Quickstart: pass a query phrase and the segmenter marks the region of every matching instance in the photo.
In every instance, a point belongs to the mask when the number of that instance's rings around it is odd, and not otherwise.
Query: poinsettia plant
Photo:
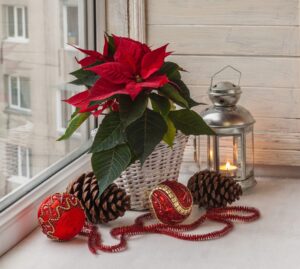
[[[65,133],[59,140],[68,139],[82,123],[92,115],[97,116],[101,114],[105,116],[99,127],[90,150],[92,154],[91,162],[93,170],[99,182],[100,195],[110,183],[116,179],[129,165],[138,160],[143,164],[148,156],[152,153],[157,144],[163,141],[171,147],[178,130],[187,135],[213,134],[213,132],[196,112],[190,109],[199,104],[191,98],[189,90],[181,78],[180,72],[185,70],[173,62],[165,61],[166,57],[172,53],[166,51],[167,45],[154,49],[140,42],[124,37],[105,35],[105,42],[102,54],[96,51],[76,48],[87,56],[77,61],[81,68],[71,73],[76,79],[70,83],[77,85],[84,85],[87,89],[64,101],[76,108],[70,120]]]

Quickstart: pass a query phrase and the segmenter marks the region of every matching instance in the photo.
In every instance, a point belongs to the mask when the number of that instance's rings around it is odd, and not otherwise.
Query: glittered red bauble
[[[177,224],[183,221],[190,215],[192,208],[193,201],[192,196],[188,188],[182,184],[178,182],[174,181],[165,181],[154,188],[150,194],[149,199],[151,209],[153,213],[158,220],[163,223],[172,225]]]
[[[72,239],[75,236],[81,231],[85,222],[85,216],[84,211],[79,200],[73,195],[66,193],[61,194],[57,193],[47,197],[41,204],[38,211],[38,221],[41,226],[43,231],[50,239],[59,240],[63,241]]]

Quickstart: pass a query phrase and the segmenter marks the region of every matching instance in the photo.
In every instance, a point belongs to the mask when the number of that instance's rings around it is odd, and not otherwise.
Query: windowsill
[[[29,43],[29,39],[27,38],[16,38],[10,37],[6,39],[5,38],[4,42],[11,43],[21,43],[25,44]]]
[[[32,116],[32,111],[28,109],[22,109],[10,107],[6,107],[3,112],[5,113],[12,114],[20,115],[25,116]]]
[[[57,192],[64,191],[67,183],[70,179],[78,177],[82,172],[90,169],[90,156],[83,154],[90,146],[91,141],[89,141],[75,151],[70,153],[66,158],[55,163],[46,170],[37,175],[28,182],[28,183],[18,187],[0,200],[0,236],[1,240],[0,249],[0,255],[16,244],[36,227],[36,215],[37,209],[42,200],[44,200],[47,195]],[[14,202],[16,197],[21,197]]]
[[[98,268],[100,263],[103,268],[180,268],[195,268],[200,264],[208,268],[241,268],[245,269],[262,268],[297,268],[298,262],[298,251],[300,244],[298,239],[300,231],[299,223],[300,217],[295,211],[295,207],[300,201],[299,194],[300,190],[299,179],[258,178],[258,184],[253,190],[246,192],[235,205],[245,205],[257,207],[262,213],[261,219],[249,224],[236,223],[233,232],[221,239],[209,241],[191,242],[183,241],[160,235],[146,235],[135,237],[129,240],[127,250],[118,254],[112,254],[102,253],[98,256],[93,256],[88,250],[86,238],[77,237],[69,242],[60,243],[51,241],[37,228],[24,240],[13,249],[3,256],[0,262],[0,267],[8,269],[13,268],[34,268],[37,264],[44,269],[59,268],[82,268],[88,264],[89,268]],[[114,242],[109,235],[109,230],[113,227],[131,224],[134,218],[142,213],[130,211],[123,217],[107,225],[100,225],[104,242],[109,244]],[[206,224],[197,230],[200,234],[216,228],[215,224]],[[201,212],[195,207],[189,221],[198,217]],[[180,174],[181,182],[186,181],[188,175]],[[81,257],[78,261],[74,263],[74,257]]]

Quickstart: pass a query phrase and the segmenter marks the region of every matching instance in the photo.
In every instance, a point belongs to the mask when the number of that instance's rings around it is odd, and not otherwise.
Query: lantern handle
[[[238,86],[240,85],[241,75],[242,75],[241,71],[240,71],[232,66],[230,65],[228,65],[224,67],[220,70],[214,74],[213,75],[211,78],[211,81],[210,88],[212,88],[213,82],[214,79],[216,75],[217,75],[223,71],[228,68],[230,68],[235,71],[239,73]]]

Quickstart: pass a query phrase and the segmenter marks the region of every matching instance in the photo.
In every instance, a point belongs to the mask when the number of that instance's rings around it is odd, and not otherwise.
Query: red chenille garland
[[[202,241],[216,239],[222,237],[230,232],[234,228],[233,221],[250,222],[257,220],[260,216],[260,212],[256,208],[241,206],[232,206],[223,208],[209,209],[205,214],[201,216],[195,221],[189,224],[170,225],[159,223],[149,225],[145,225],[145,221],[153,219],[153,216],[149,213],[144,214],[136,218],[134,224],[127,226],[113,228],[110,233],[115,239],[119,240],[119,243],[112,245],[106,245],[102,243],[101,235],[95,225],[86,224],[81,234],[88,237],[88,245],[91,252],[97,255],[97,251],[110,252],[119,252],[127,248],[127,241],[129,237],[146,233],[153,233],[167,235],[178,239],[192,241]],[[184,232],[193,230],[197,228],[207,220],[224,224],[224,227],[216,231],[203,234],[189,234]]]

